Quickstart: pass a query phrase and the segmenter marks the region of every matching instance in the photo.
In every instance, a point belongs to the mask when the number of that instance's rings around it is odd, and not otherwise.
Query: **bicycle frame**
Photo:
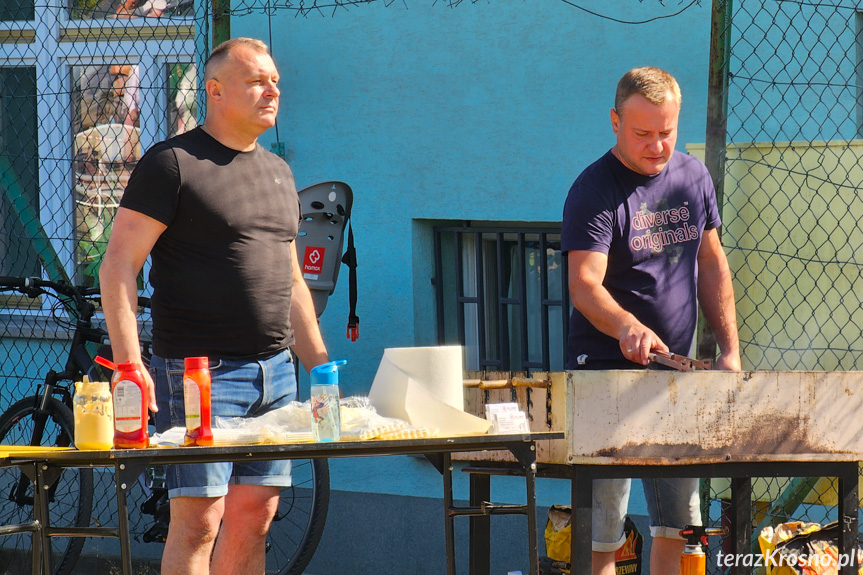
[[[14,278],[0,277],[0,291],[14,290],[33,298],[43,295],[53,298],[68,312],[68,319],[56,317],[72,331],[62,371],[50,370],[32,394],[17,403],[26,405],[26,417],[30,426],[19,438],[21,444],[41,445],[50,444],[69,446],[73,440],[70,424],[62,425],[57,432],[48,430],[52,422],[56,422],[58,410],[65,412],[65,417],[71,419],[73,411],[73,382],[79,381],[86,375],[95,380],[106,380],[110,378],[93,360],[96,354],[111,358],[107,331],[92,323],[99,303],[92,301],[99,297],[96,289],[81,288],[34,278]],[[329,472],[325,460],[312,459],[306,468],[309,480],[295,486],[302,490],[308,490],[312,495],[298,495],[293,486],[283,499],[288,506],[274,518],[273,525],[283,524],[282,529],[272,529],[282,539],[267,539],[267,550],[276,558],[279,573],[300,573],[310,560],[321,537],[326,516],[329,496]],[[143,535],[144,542],[164,541],[169,520],[169,506],[165,480],[145,479],[153,470],[139,479],[148,496],[141,506],[141,513],[153,517],[153,523]],[[6,484],[3,497],[19,507],[33,506],[32,483],[22,474]],[[75,499],[80,502],[79,510],[86,508],[88,514],[75,516],[74,521],[89,522],[93,489],[92,470],[85,470],[90,473],[88,502],[82,497]],[[73,549],[70,544],[58,572],[69,573],[82,549]],[[49,488],[49,502],[62,496],[60,477]],[[142,339],[142,359],[145,365],[149,364],[150,342]],[[149,300],[139,296],[139,307],[149,307]],[[92,349],[93,345],[101,346],[98,351]],[[81,494],[85,490],[82,479]],[[20,419],[8,419],[14,423]]]
[[[69,352],[63,372],[49,371],[46,375],[42,385],[37,391],[38,402],[33,413],[33,432],[30,439],[30,446],[37,446],[41,444],[49,416],[48,403],[51,397],[58,396],[61,402],[72,410],[72,394],[69,386],[57,383],[65,381],[73,382],[85,375],[94,375],[93,371],[96,365],[86,351],[87,342],[102,343],[108,335],[101,329],[92,327],[92,318],[95,314],[96,306],[82,297],[70,297],[75,303],[77,317]],[[38,292],[54,297],[66,307],[67,303],[62,299],[63,293],[49,282],[38,282],[30,279],[34,285],[31,293],[26,294],[33,296]],[[9,499],[19,505],[32,504],[32,498],[27,497],[28,481],[23,474]],[[73,438],[58,436],[58,446],[66,447],[70,445]],[[57,486],[56,482],[49,487],[49,499],[53,502]],[[48,292],[44,287],[51,288],[54,292]],[[70,290],[77,295],[81,296],[76,290]]]

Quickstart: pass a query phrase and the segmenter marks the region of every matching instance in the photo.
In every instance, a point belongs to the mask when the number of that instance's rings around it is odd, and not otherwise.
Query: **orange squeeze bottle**
[[[211,427],[211,383],[207,357],[191,357],[184,360],[185,369],[184,376],[184,396],[186,431],[184,441],[184,446],[213,446],[213,435]]]
[[[114,447],[123,449],[132,448],[145,448],[149,447],[148,422],[148,391],[146,382],[138,364],[133,362],[117,364],[112,386],[112,390],[114,413]]]

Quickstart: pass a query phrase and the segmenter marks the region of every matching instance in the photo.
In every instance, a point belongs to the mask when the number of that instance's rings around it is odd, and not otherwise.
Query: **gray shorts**
[[[676,478],[672,479],[658,478],[656,479],[642,479],[643,487],[648,509],[651,536],[681,539],[678,532],[688,525],[701,525],[701,517],[699,497],[699,480],[695,478]],[[624,524],[628,504],[631,485],[631,479],[598,479],[593,481],[592,516],[592,550],[599,552],[614,552],[625,543]]]

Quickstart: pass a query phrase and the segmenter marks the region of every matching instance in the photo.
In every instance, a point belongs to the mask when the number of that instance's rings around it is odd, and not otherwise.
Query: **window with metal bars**
[[[566,259],[560,255],[560,224],[528,224],[524,223],[466,224],[434,227],[434,237],[438,343],[443,344],[462,344],[465,349],[465,369],[497,371],[560,371],[564,369],[568,321],[570,306],[567,285]]]

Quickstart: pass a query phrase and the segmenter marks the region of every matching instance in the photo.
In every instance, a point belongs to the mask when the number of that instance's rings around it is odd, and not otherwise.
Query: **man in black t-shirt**
[[[136,319],[137,276],[148,256],[152,257],[153,358],[148,379],[151,409],[156,412],[157,431],[184,425],[182,370],[184,357],[210,357],[213,416],[256,416],[296,399],[296,381],[288,347],[292,348],[307,369],[328,361],[309,290],[303,280],[295,245],[301,214],[293,176],[286,163],[257,144],[257,137],[275,124],[279,98],[278,73],[264,43],[239,37],[214,49],[203,71],[207,96],[207,116],[202,127],[153,146],[139,162],[121,201],[100,275],[104,310],[115,362],[141,362]],[[162,574],[209,574],[212,561],[213,572],[264,573],[266,533],[277,507],[280,487],[290,485],[290,462],[246,462],[172,466],[166,470],[172,517],[162,567]]]

